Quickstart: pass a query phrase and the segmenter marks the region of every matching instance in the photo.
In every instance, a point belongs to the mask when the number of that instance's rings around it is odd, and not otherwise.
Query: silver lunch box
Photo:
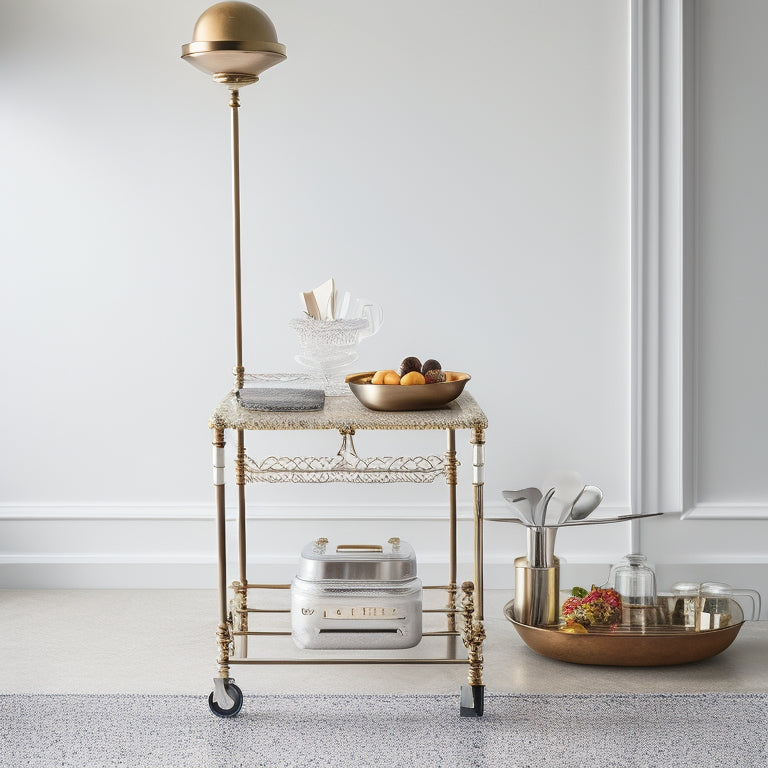
[[[316,649],[396,649],[413,647],[420,642],[422,635],[422,586],[417,574],[415,553],[408,543],[392,537],[385,545],[333,544],[322,537],[306,545],[302,551],[297,574],[292,583],[291,594],[292,637],[299,648]]]

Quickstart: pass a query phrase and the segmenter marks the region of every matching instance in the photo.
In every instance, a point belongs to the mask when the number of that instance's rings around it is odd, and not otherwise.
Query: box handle
[[[336,553],[345,552],[363,552],[382,553],[384,548],[380,545],[368,544],[339,544],[336,548]]]

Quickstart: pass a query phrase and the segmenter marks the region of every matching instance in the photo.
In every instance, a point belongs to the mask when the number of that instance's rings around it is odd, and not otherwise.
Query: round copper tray
[[[471,377],[465,373],[457,373],[461,378],[455,381],[407,386],[396,384],[390,385],[369,383],[375,371],[347,375],[346,380],[352,392],[363,405],[372,410],[389,411],[429,410],[446,405],[458,397]]]
[[[511,622],[526,645],[541,655],[557,660],[580,664],[615,666],[663,666],[689,663],[709,658],[725,650],[733,641],[741,628],[743,621],[718,629],[699,631],[673,626],[657,627],[650,631],[641,632],[625,630],[612,632],[608,630],[583,634],[572,634],[561,631],[556,627],[534,627],[517,622],[513,615],[513,600],[503,607],[506,618]]]

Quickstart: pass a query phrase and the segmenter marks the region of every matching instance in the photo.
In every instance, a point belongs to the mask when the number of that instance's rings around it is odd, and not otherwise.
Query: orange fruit
[[[385,384],[385,377],[387,374],[396,373],[392,370],[388,369],[376,371],[371,380],[371,384]]]
[[[411,371],[405,375],[400,379],[400,385],[414,385],[425,384],[425,377],[419,372],[415,371]]]
[[[574,622],[559,626],[559,631],[566,633],[573,634],[588,634],[588,629],[581,624]]]
[[[399,374],[393,370],[385,372],[383,383],[389,385],[399,385],[401,381],[401,378]]]

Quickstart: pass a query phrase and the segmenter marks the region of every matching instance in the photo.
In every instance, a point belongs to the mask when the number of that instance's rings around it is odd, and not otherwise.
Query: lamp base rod
[[[235,309],[236,363],[234,371],[237,390],[244,386],[244,372],[242,352],[242,311],[241,288],[240,197],[239,150],[239,109],[240,105],[239,90],[230,86],[231,132],[232,182],[233,224]]]

